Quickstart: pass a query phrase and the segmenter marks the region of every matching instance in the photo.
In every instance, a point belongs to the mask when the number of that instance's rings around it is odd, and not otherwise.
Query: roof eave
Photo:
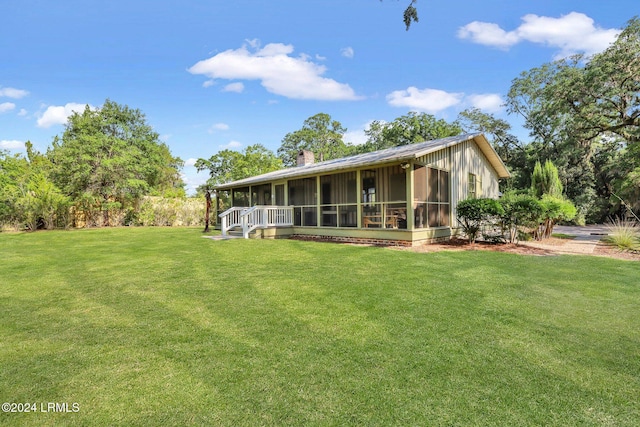
[[[300,166],[276,171],[261,175],[227,183],[216,186],[216,190],[228,190],[233,188],[251,185],[257,185],[275,180],[279,181],[294,178],[299,179],[324,173],[356,169],[371,166],[378,166],[393,163],[408,161],[412,161],[431,153],[437,151],[459,144],[465,141],[474,140],[489,162],[497,172],[499,178],[509,178],[511,176],[503,162],[500,158],[497,153],[481,132],[472,134],[462,135],[458,139],[455,138],[448,143],[422,149],[418,151],[375,160],[361,160],[351,163],[347,162],[334,165],[330,168],[325,170],[322,162],[304,166]]]

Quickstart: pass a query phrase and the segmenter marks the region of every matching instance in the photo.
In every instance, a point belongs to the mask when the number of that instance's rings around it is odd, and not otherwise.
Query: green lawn
[[[369,425],[640,426],[640,263],[581,256],[533,257],[483,251],[418,253],[379,248],[283,240],[215,241],[202,238],[201,230],[173,228],[122,228],[0,235],[0,402],[37,403],[37,413],[0,413],[0,425],[127,425],[171,426],[176,425]],[[49,402],[79,404],[79,412],[61,413],[41,412],[41,404]]]

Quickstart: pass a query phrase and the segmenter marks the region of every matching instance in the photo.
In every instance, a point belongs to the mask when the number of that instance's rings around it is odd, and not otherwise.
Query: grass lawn
[[[37,403],[37,413],[0,413],[0,425],[127,425],[179,426],[190,425],[379,425],[640,426],[640,263],[582,256],[535,257],[483,251],[417,253],[379,248],[281,240],[203,240],[200,230],[179,228],[121,228],[0,235],[0,402]],[[46,412],[47,402],[68,403],[70,413]]]

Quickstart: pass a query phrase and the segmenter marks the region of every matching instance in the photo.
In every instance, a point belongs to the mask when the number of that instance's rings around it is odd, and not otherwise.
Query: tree
[[[404,11],[403,16],[403,21],[405,25],[407,32],[413,22],[417,23],[419,20],[417,10],[415,6],[414,6],[417,2],[417,0],[412,0]]]
[[[56,225],[58,219],[66,219],[68,215],[69,198],[61,193],[61,191],[41,172],[37,172],[29,175],[25,185],[20,187],[21,191],[16,201],[16,205],[19,216],[29,230],[34,231],[41,225],[47,229],[53,229]]]
[[[502,190],[518,188],[525,188],[530,185],[529,180],[532,172],[527,170],[528,163],[528,154],[527,147],[514,135],[510,133],[512,127],[507,121],[496,118],[492,115],[484,112],[477,108],[470,108],[459,113],[457,121],[465,133],[480,132],[485,135],[507,167],[512,175],[510,179],[505,181],[501,180],[500,185]]]
[[[0,224],[8,224],[17,225],[21,220],[17,205],[17,201],[21,194],[21,186],[24,185],[24,179],[28,173],[28,161],[24,158],[18,155],[10,155],[8,151],[0,150]]]
[[[205,186],[209,189],[221,184],[237,180],[278,170],[282,168],[282,161],[272,152],[260,144],[255,144],[248,147],[242,152],[225,149],[207,159],[200,158],[196,161],[195,166],[198,171],[209,170],[210,177]]]
[[[539,227],[533,235],[539,240],[549,238],[553,231],[554,226],[560,221],[569,221],[575,218],[577,212],[575,206],[569,201],[561,197],[548,194],[544,194],[540,201],[542,208],[542,221]]]
[[[418,0],[411,0],[410,4],[408,5],[403,14],[403,20],[407,31],[410,27],[413,22],[418,22],[419,20],[417,10],[414,5]]]
[[[361,153],[374,151],[382,149],[405,145],[458,135],[463,131],[457,122],[450,123],[442,119],[437,119],[431,114],[411,112],[398,118],[391,122],[374,121],[365,132],[368,137],[368,141],[363,145],[356,147],[357,152]]]
[[[19,155],[10,156],[5,152],[0,152],[0,224],[10,224],[19,228],[24,227],[32,231],[42,227],[50,229],[59,224],[65,227],[68,214],[69,199],[51,181],[48,176],[50,165],[46,158],[34,150],[31,143],[27,141],[26,146],[28,155],[27,159]]]
[[[568,221],[573,220],[576,216],[577,212],[573,203],[563,197],[563,188],[558,175],[558,168],[548,159],[542,167],[539,161],[535,165],[531,180],[532,181],[531,192],[540,200],[540,204],[542,208],[541,221],[540,225],[534,235],[538,240],[550,237],[555,224],[559,221]]]
[[[534,195],[539,198],[546,194],[556,197],[562,197],[563,187],[558,174],[558,170],[550,160],[547,160],[542,167],[540,161],[536,162],[532,176],[532,180],[531,189]]]
[[[304,121],[302,128],[296,131],[286,134],[282,141],[281,145],[276,152],[286,167],[296,166],[297,154],[302,150],[308,150],[314,152],[317,160],[321,161],[334,159],[343,157],[351,153],[350,147],[344,143],[343,138],[346,130],[341,123],[331,118],[331,116],[325,113],[318,113]]]
[[[507,100],[509,112],[522,115],[534,140],[531,147],[536,153],[530,158],[542,161],[552,158],[560,170],[560,176],[567,190],[567,196],[594,220],[602,219],[603,204],[609,204],[611,188],[595,187],[609,168],[611,162],[623,164],[627,169],[621,172],[623,177],[631,177],[634,169],[640,165],[640,159],[620,162],[618,156],[631,151],[640,141],[640,81],[637,77],[640,73],[640,20],[633,18],[610,47],[602,52],[592,56],[578,55],[541,66],[524,73],[513,81]],[[617,189],[635,187],[626,178],[622,178],[616,183]],[[609,148],[616,145],[622,148],[619,153],[612,152]],[[594,154],[603,156],[594,160]]]
[[[203,232],[209,232],[210,215],[211,205],[211,192],[208,188],[205,192],[205,201],[206,205],[205,210],[205,227]]]
[[[179,158],[172,156],[167,146],[159,141],[159,136],[146,122],[144,114],[139,110],[120,105],[107,99],[100,109],[91,109],[88,105],[82,113],[75,113],[70,116],[61,137],[56,136],[47,154],[52,164],[52,179],[77,205],[91,216],[101,211],[103,225],[109,225],[109,213],[133,208],[142,196],[153,193],[160,194],[182,188],[183,184],[179,176],[179,168],[183,163]]]

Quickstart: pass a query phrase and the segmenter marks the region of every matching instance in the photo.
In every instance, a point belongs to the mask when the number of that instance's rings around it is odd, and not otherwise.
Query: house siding
[[[495,198],[499,197],[499,189],[498,176],[494,169],[477,145],[474,140],[469,140],[448,149],[451,153],[452,163],[453,167],[451,171],[452,181],[451,185],[452,197],[452,227],[458,227],[459,225],[456,218],[458,202],[467,199],[469,181],[469,173],[474,174],[480,178],[482,183],[481,192],[480,197],[486,197]]]
[[[474,174],[481,185],[477,196],[497,198],[499,194],[498,180],[500,176],[509,176],[500,160],[493,157],[495,153],[482,135],[452,144],[448,144],[427,154],[408,159],[390,160],[389,150],[383,151],[389,160],[380,154],[367,155],[378,163],[367,165],[362,163],[362,159],[350,163],[342,159],[338,169],[329,169],[325,166],[315,166],[319,172],[311,173],[316,169],[282,171],[251,179],[254,184],[248,184],[246,180],[224,185],[230,189],[246,188],[246,193],[251,194],[250,188],[269,188],[272,195],[276,194],[275,185],[283,185],[285,205],[293,205],[297,209],[309,210],[309,220],[294,222],[294,226],[272,231],[266,230],[260,233],[261,238],[277,238],[294,235],[336,241],[362,241],[369,240],[375,244],[401,242],[405,244],[419,244],[443,239],[456,234],[459,230],[456,214],[458,201],[466,199],[469,193],[469,173]],[[435,169],[448,176],[449,192],[447,200],[417,200],[415,183],[417,170],[422,168],[414,165],[427,166],[429,175]],[[416,223],[416,202],[427,207],[427,213],[431,205],[448,205],[448,220],[434,225],[428,216],[429,226]],[[401,208],[405,211],[403,226],[385,224],[375,227],[382,222],[371,222],[371,218],[378,218],[380,214],[368,212],[380,205],[380,212]],[[365,200],[363,182],[365,178],[374,180],[374,198]],[[392,211],[393,218],[403,218],[399,211]],[[369,222],[365,223],[365,206],[369,208],[367,213]],[[407,156],[409,147],[399,147]],[[446,177],[440,181],[439,188],[446,182]],[[439,219],[445,214],[440,210]],[[252,204],[260,202],[259,197]],[[406,190],[399,189],[402,184]],[[344,220],[344,211],[348,219]]]

